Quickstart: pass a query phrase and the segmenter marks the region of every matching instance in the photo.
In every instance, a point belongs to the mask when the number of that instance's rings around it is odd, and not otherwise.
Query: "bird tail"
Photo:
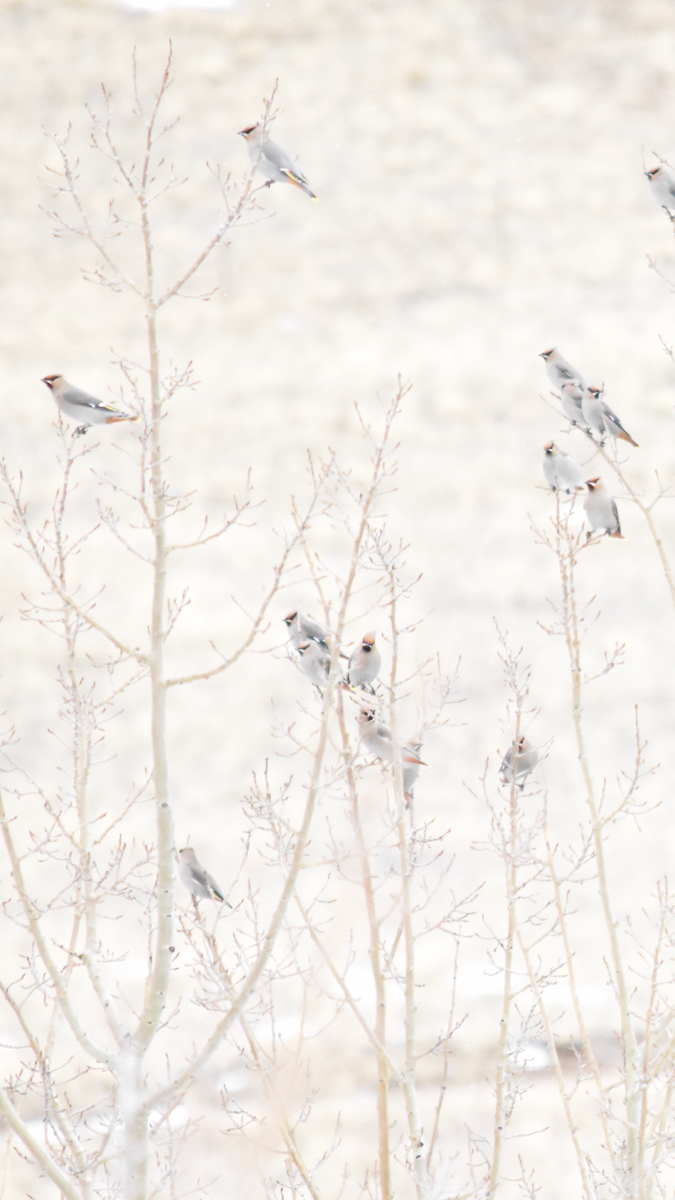
[[[617,435],[619,439],[627,441],[628,443],[637,448],[639,448],[638,443],[622,428],[618,435]]]
[[[317,200],[318,198],[313,192],[304,178],[296,174],[288,168],[281,168],[282,173],[286,175],[287,179],[293,184],[307,193],[312,200]]]
[[[617,530],[609,534],[610,537],[618,539],[625,540],[624,536],[621,532],[620,527]]]
[[[119,412],[115,413],[110,413],[106,419],[106,424],[110,424],[122,421],[127,421],[136,422],[140,420],[140,415],[127,414]]]

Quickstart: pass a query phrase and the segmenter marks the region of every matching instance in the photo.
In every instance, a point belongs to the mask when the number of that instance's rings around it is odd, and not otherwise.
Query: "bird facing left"
[[[92,425],[103,425],[126,421],[136,422],[139,416],[122,412],[106,404],[68,382],[60,373],[43,377],[42,381],[49,389],[61,413],[68,418],[79,422],[74,435],[83,435]]]

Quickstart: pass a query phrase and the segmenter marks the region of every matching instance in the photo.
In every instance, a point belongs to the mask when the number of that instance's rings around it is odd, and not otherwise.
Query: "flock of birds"
[[[541,353],[548,377],[560,397],[563,412],[572,425],[582,428],[602,446],[608,436],[614,441],[623,440],[636,447],[637,443],[626,430],[618,417],[604,399],[604,389],[588,385],[582,374],[567,361],[555,347]],[[547,482],[553,491],[564,491],[568,494],[587,488],[583,504],[589,526],[588,538],[595,534],[604,534],[616,538],[622,537],[617,506],[598,475],[584,481],[580,467],[572,457],[559,449],[552,441],[544,447],[543,471]]]
[[[559,396],[563,412],[573,426],[583,429],[602,446],[608,437],[613,441],[622,440],[633,446],[638,446],[604,398],[604,388],[589,385],[582,374],[567,361],[555,347],[541,353],[549,380]],[[584,481],[580,466],[570,455],[560,450],[552,441],[544,446],[543,470],[546,481],[553,491],[564,491],[567,495],[586,488],[583,505],[589,527],[588,539],[597,534],[622,539],[618,508],[598,475]],[[503,759],[500,770],[502,784],[509,784],[514,780],[522,791],[526,780],[539,762],[539,751],[524,735],[515,740]],[[666,163],[662,162],[644,173],[656,202],[666,213],[671,223],[675,224],[675,172]]]
[[[322,696],[329,678],[331,661],[331,634],[311,618],[296,610],[288,613],[284,620],[288,630],[288,647],[298,666]],[[368,631],[347,660],[347,668],[338,682],[343,688],[376,696],[375,685],[382,663],[374,632]],[[367,752],[387,763],[394,761],[394,745],[390,727],[379,719],[377,704],[362,702],[357,718],[360,738]],[[414,787],[421,766],[426,765],[419,756],[422,740],[414,737],[401,746],[401,763],[404,795],[407,805],[412,801]]]
[[[602,446],[608,437],[614,441],[622,439],[634,447],[638,445],[625,428],[619,418],[604,399],[604,389],[589,385],[582,374],[568,362],[555,347],[541,353],[549,380],[560,397],[563,412],[572,425],[582,429]],[[597,534],[622,539],[617,506],[598,475],[584,481],[580,466],[570,455],[560,450],[553,441],[544,445],[543,470],[545,478],[552,491],[563,491],[568,495],[586,489],[583,505],[589,527],[588,539]],[[514,780],[519,789],[523,791],[527,778],[539,763],[539,750],[524,736],[519,736],[505,754],[500,770],[502,784],[509,784]],[[673,176],[672,202],[675,207],[675,176]]]
[[[579,426],[603,445],[607,437],[638,446],[604,398],[604,388],[591,386],[555,347],[541,353],[549,380],[560,397],[562,410],[573,426]],[[390,765],[395,758],[391,728],[380,719],[375,702],[365,703],[364,692],[375,699],[375,684],[382,664],[374,632],[367,632],[349,658],[340,686],[361,692],[362,701],[357,720],[361,742],[368,753]],[[570,494],[587,489],[583,504],[589,526],[588,539],[597,534],[622,538],[617,506],[598,475],[584,481],[581,469],[574,459],[551,442],[544,447],[543,472],[550,489]],[[330,632],[310,618],[295,610],[283,618],[289,632],[289,650],[300,669],[322,696],[331,670]],[[43,378],[63,416],[78,422],[75,435],[83,435],[91,426],[138,420],[137,416],[118,410],[68,382],[63,375],[53,374]],[[269,137],[259,122],[240,131],[255,169],[265,177],[267,188],[277,182],[294,185],[314,200],[318,199],[307,180],[288,154]],[[214,899],[229,904],[215,880],[198,861],[194,849],[188,847],[178,851],[178,874],[196,904],[199,899]],[[503,785],[515,783],[521,791],[539,761],[539,750],[523,735],[516,738],[502,760],[499,775]],[[645,173],[656,201],[675,225],[675,172],[663,162]],[[404,799],[409,806],[423,760],[419,757],[422,741],[414,738],[400,746]]]

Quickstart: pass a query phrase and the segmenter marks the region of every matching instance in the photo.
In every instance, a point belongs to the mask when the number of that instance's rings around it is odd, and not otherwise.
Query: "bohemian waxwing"
[[[560,388],[560,393],[563,412],[573,425],[581,424],[583,420],[582,411],[582,407],[583,391],[574,380],[567,380]]]
[[[330,669],[331,656],[324,643],[311,640],[305,640],[296,649],[298,666],[310,681],[322,694],[328,680]]]
[[[675,211],[675,172],[669,167],[663,163],[645,173],[649,183],[651,192],[659,206],[671,211]]]
[[[189,847],[179,851],[178,856],[179,861],[178,870],[179,877],[195,900],[202,899],[215,899],[221,902],[225,899],[219,887],[213,878],[198,861],[194,849]]]
[[[587,538],[589,539],[595,532],[604,531],[609,537],[622,538],[618,512],[616,503],[607,491],[599,477],[595,477],[586,481],[588,492],[583,503],[590,529]]]
[[[559,450],[555,443],[551,442],[544,446],[543,471],[547,482],[553,491],[561,490],[569,494],[579,488],[583,488],[584,484],[582,471],[573,458],[566,453]]]
[[[402,774],[404,797],[408,805],[414,797],[413,787],[419,775],[420,765],[427,765],[418,757],[422,746],[422,741],[412,739],[402,751]]]
[[[514,776],[514,758],[515,760],[515,782],[522,792],[528,775],[535,769],[539,761],[539,755],[538,751],[525,736],[520,736],[507,751],[502,761],[500,769],[500,780],[503,785],[512,783]]]
[[[587,430],[598,435],[601,445],[604,440],[606,432],[604,417],[602,410],[602,389],[588,386],[584,391],[582,401],[582,407],[583,419]]]
[[[575,383],[582,389],[585,385],[584,377],[562,356],[555,347],[539,354],[544,360],[547,376],[556,390],[560,391],[564,383],[571,381]]]
[[[290,183],[306,192],[313,200],[317,199],[304,176],[297,166],[281,147],[280,147],[265,134],[259,123],[239,131],[247,143],[250,158],[260,172],[267,180],[265,186],[269,187],[275,182]]]
[[[374,709],[362,708],[357,719],[362,743],[368,752],[387,762],[393,762],[393,743],[390,727],[378,719]],[[412,787],[419,773],[419,767],[426,764],[419,756],[420,742],[412,742],[401,745],[401,761],[403,777],[403,787],[406,801],[412,796]]]
[[[367,751],[387,761],[393,761],[393,747],[391,731],[388,725],[378,720],[374,709],[364,708],[359,711],[357,720],[362,741]]]
[[[61,374],[47,375],[42,380],[50,390],[59,409],[67,417],[82,423],[75,429],[75,435],[82,435],[93,425],[113,424],[119,421],[138,421],[137,416],[124,413],[111,407],[68,382]]]
[[[604,389],[589,386],[585,390],[582,402],[582,411],[587,427],[598,434],[601,444],[607,434],[614,439],[625,440],[638,449],[638,445],[623,427],[619,419],[606,402],[603,395]]]
[[[350,656],[347,669],[342,682],[350,686],[366,687],[372,692],[372,682],[376,679],[381,667],[381,655],[375,644],[376,636],[374,632],[367,632],[363,637],[360,645]]]
[[[303,641],[314,641],[327,648],[328,631],[312,619],[305,616],[298,609],[288,613],[283,620],[289,631],[288,642],[296,650]]]

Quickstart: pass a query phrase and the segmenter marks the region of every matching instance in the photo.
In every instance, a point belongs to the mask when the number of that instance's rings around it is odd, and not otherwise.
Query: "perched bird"
[[[588,492],[584,500],[584,507],[590,528],[587,538],[598,531],[604,531],[609,537],[622,538],[619,517],[616,503],[610,495],[599,477],[595,477],[586,481]]]
[[[137,416],[124,413],[107,405],[80,389],[69,383],[61,374],[47,375],[42,380],[50,390],[59,409],[66,417],[81,422],[75,430],[75,435],[82,435],[93,425],[111,424],[120,421],[138,421]]]
[[[393,762],[393,743],[390,727],[377,719],[375,711],[369,708],[362,708],[359,713],[357,720],[363,745],[373,755],[387,762]],[[419,767],[426,764],[419,756],[420,742],[412,742],[401,745],[401,761],[403,777],[403,786],[406,802],[411,799],[413,786],[419,773]]]
[[[525,736],[520,736],[512,745],[506,753],[502,761],[500,769],[500,780],[503,785],[513,782],[515,768],[515,781],[522,792],[527,778],[539,763],[539,755],[538,751]]]
[[[311,619],[301,614],[299,609],[288,613],[283,620],[289,631],[289,644],[297,650],[302,642],[311,641],[317,642],[327,649],[328,647],[327,639],[329,635],[327,630]]]
[[[573,425],[581,424],[583,420],[582,409],[582,401],[584,392],[574,380],[567,380],[560,388],[561,402],[564,413]]]
[[[389,726],[377,719],[375,709],[364,708],[359,711],[357,720],[362,741],[365,747],[370,753],[387,761],[393,761],[393,750],[392,735]]]
[[[299,656],[297,660],[300,669],[310,681],[322,694],[328,680],[330,669],[331,655],[324,643],[310,640],[305,640],[296,647],[296,651]]]
[[[555,443],[551,442],[544,446],[543,471],[547,482],[553,491],[562,490],[569,494],[579,488],[583,488],[584,483],[581,469],[572,457],[566,453],[559,450]]]
[[[582,402],[582,410],[584,422],[588,430],[597,434],[602,444],[606,433],[606,429],[602,407],[602,389],[588,386],[584,392]]]
[[[349,686],[368,687],[373,692],[372,683],[379,673],[381,665],[381,655],[375,644],[376,636],[374,632],[367,632],[363,637],[360,645],[350,656],[347,669],[342,681]]]
[[[418,756],[422,746],[422,741],[412,739],[404,749],[402,756],[402,775],[404,796],[408,806],[414,797],[413,787],[419,775],[420,766],[425,765]]]
[[[668,211],[675,210],[675,172],[665,164],[661,163],[645,173],[650,185],[650,189],[657,203]]]
[[[585,391],[582,402],[582,410],[584,419],[588,428],[597,433],[602,444],[607,433],[614,439],[625,440],[637,448],[639,446],[623,427],[619,419],[606,402],[603,395],[604,389],[588,386]]]
[[[571,381],[583,389],[585,385],[584,377],[562,356],[555,347],[539,354],[544,360],[547,376],[554,387],[559,391],[566,382]]]
[[[189,847],[179,851],[178,856],[179,861],[178,870],[179,877],[194,898],[195,902],[199,899],[213,899],[221,901],[225,899],[219,887],[213,878],[198,861],[194,849]]]
[[[265,186],[269,187],[275,182],[291,183],[306,192],[312,200],[317,200],[316,196],[311,189],[306,178],[285,151],[267,136],[261,125],[257,123],[238,132],[247,142],[250,158],[267,181]]]

